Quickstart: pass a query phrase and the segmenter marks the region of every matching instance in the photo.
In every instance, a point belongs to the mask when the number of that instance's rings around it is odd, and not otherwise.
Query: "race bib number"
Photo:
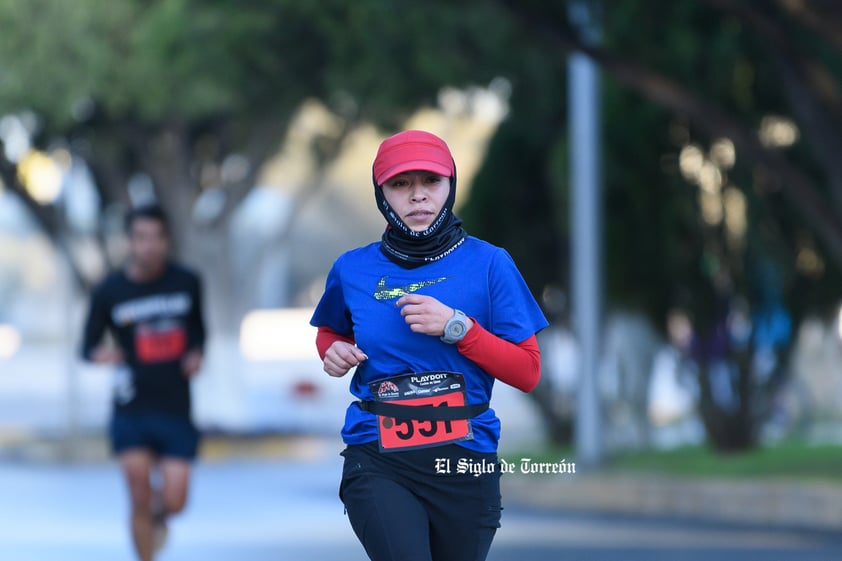
[[[135,344],[136,356],[141,363],[155,363],[179,360],[185,352],[186,346],[186,335],[183,326],[176,322],[163,322],[152,324],[144,324],[137,326],[135,333]]]
[[[407,406],[431,405],[437,407],[466,406],[466,392],[463,376],[457,373],[443,372],[423,372],[398,376],[370,383],[369,388],[376,401]],[[469,440],[473,438],[470,419],[437,420],[396,419],[392,417],[377,415],[378,434],[381,451],[385,452],[436,446],[458,441]]]

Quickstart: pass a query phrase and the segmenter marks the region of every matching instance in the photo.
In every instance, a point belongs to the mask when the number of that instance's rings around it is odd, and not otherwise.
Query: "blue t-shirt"
[[[412,269],[406,269],[391,261],[380,251],[380,241],[345,253],[336,260],[327,278],[325,291],[311,319],[311,325],[328,327],[340,334],[353,335],[356,344],[369,357],[355,371],[350,384],[350,393],[362,400],[373,400],[368,383],[400,374],[440,370],[463,373],[465,379],[468,405],[490,402],[494,378],[458,351],[456,345],[445,344],[438,337],[412,332],[395,303],[405,293],[428,295],[451,307],[460,309],[490,332],[510,342],[520,343],[547,326],[547,322],[511,258],[505,250],[473,237],[468,237],[455,251],[440,260]],[[457,443],[478,452],[496,452],[500,431],[500,422],[492,408],[471,420],[473,439]],[[342,436],[345,444],[360,444],[377,440],[376,417],[352,403],[347,410]]]

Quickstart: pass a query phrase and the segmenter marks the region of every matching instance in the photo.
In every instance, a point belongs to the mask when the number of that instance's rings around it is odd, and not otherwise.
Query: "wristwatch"
[[[439,338],[444,342],[450,344],[454,344],[461,340],[466,334],[468,326],[468,318],[461,310],[455,309],[452,317],[447,322],[444,328],[444,334]]]

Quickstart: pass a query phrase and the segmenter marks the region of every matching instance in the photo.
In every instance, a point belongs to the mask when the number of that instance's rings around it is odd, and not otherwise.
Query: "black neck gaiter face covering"
[[[452,211],[455,199],[456,181],[455,166],[454,173],[450,180],[450,191],[447,199],[437,217],[426,230],[419,232],[412,231],[394,211],[387,202],[380,187],[374,180],[375,194],[378,208],[389,224],[381,237],[381,250],[390,260],[407,269],[412,269],[438,260],[448,255],[463,242],[467,234],[461,226],[462,222]]]

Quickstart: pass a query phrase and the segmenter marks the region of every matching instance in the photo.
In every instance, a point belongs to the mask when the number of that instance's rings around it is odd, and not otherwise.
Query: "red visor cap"
[[[382,185],[389,179],[398,174],[414,170],[420,170],[432,172],[445,177],[454,177],[454,167],[453,158],[447,144],[440,138],[428,132],[417,130],[409,130],[394,135],[388,138],[381,143],[374,161],[373,168],[374,177],[377,185]]]

